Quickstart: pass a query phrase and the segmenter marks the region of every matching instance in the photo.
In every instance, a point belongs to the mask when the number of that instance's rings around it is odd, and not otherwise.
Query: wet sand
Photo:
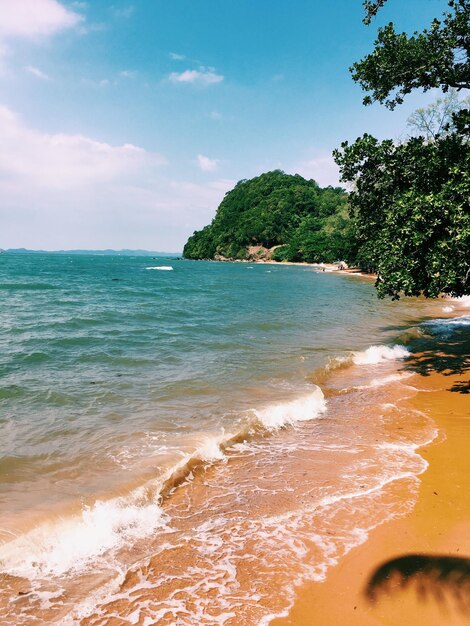
[[[337,626],[343,624],[362,626],[402,626],[406,624],[433,626],[469,624],[470,620],[470,561],[453,563],[467,572],[460,580],[456,572],[446,574],[435,569],[433,575],[410,575],[406,588],[401,587],[404,578],[396,573],[389,578],[389,582],[378,589],[373,603],[368,599],[365,592],[372,573],[387,560],[411,554],[420,554],[470,559],[470,459],[469,446],[470,424],[470,333],[463,328],[438,346],[431,346],[412,361],[411,368],[417,373],[409,382],[421,390],[410,402],[411,406],[432,416],[439,429],[439,436],[433,443],[420,450],[420,454],[430,465],[422,476],[418,502],[414,509],[402,518],[388,522],[372,531],[364,544],[354,549],[329,572],[325,582],[306,584],[298,590],[296,601],[288,617],[274,620],[271,626]],[[439,573],[442,580],[436,583],[436,577]]]

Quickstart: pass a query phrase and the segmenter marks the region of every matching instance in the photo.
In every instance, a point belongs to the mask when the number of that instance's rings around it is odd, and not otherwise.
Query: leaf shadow
[[[462,376],[462,380],[454,381],[449,391],[465,394],[470,394],[470,326],[458,325],[444,327],[436,331],[430,326],[426,325],[414,330],[419,332],[410,335],[410,328],[403,326],[388,327],[384,330],[399,331],[399,337],[403,337],[411,348],[412,352],[405,362],[405,370],[414,372],[422,376],[429,376],[433,373],[439,373],[445,376]]]
[[[419,601],[432,599],[439,604],[446,604],[451,597],[460,612],[470,615],[470,559],[464,557],[418,554],[408,554],[387,561],[380,565],[371,575],[366,585],[364,593],[369,603],[374,604],[383,596],[390,595],[408,588],[414,588]]]

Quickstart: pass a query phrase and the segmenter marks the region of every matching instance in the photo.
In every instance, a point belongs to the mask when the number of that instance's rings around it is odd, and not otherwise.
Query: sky
[[[210,222],[220,201],[237,182],[276,168],[316,180],[321,186],[341,184],[330,152],[345,140],[352,141],[366,131],[380,138],[406,136],[406,120],[416,107],[428,104],[436,94],[413,94],[393,112],[378,104],[364,108],[361,89],[352,80],[347,67],[371,51],[378,26],[392,20],[403,31],[421,30],[446,8],[443,0],[390,0],[370,27],[362,25],[362,0],[87,0],[0,0],[0,248],[63,249],[137,248],[179,252],[190,234]]]

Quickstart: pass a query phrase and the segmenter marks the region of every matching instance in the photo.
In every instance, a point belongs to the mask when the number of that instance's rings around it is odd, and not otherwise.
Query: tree
[[[397,300],[401,294],[411,296],[423,294],[428,297],[435,297],[444,292],[458,297],[470,292],[470,155],[468,143],[455,133],[431,142],[422,137],[411,138],[407,143],[397,145],[392,140],[380,141],[369,135],[365,135],[353,144],[342,143],[342,151],[335,151],[335,157],[342,170],[343,179],[355,181],[356,189],[350,193],[350,206],[356,218],[359,263],[364,267],[373,267],[380,277],[376,284],[380,298],[388,295]]]
[[[469,62],[470,40],[469,20],[470,16],[470,0],[451,0],[448,4],[450,11],[444,13],[442,20],[434,19],[430,26],[421,33],[416,32],[411,36],[396,32],[392,22],[378,30],[378,34],[373,53],[353,65],[351,69],[353,79],[360,84],[363,90],[373,92],[365,96],[363,104],[370,104],[375,101],[385,104],[390,109],[403,102],[403,97],[418,87],[426,91],[432,88],[441,88],[445,93],[451,88],[459,89],[470,89],[470,66]],[[374,2],[365,2],[366,16],[364,23],[368,24],[387,0],[378,0]]]
[[[439,137],[456,131],[455,122],[455,116],[462,110],[469,107],[470,101],[470,97],[460,100],[456,89],[451,89],[444,98],[440,98],[426,107],[417,109],[408,119],[407,124],[411,131],[412,136],[423,136],[429,141],[435,140]]]
[[[376,100],[391,108],[402,101],[404,96],[417,87],[441,87],[448,95],[430,107],[417,111],[409,122],[417,134],[401,145],[390,140],[380,141],[366,134],[351,145],[346,141],[333,153],[341,170],[342,180],[354,184],[349,200],[356,222],[359,263],[365,267],[373,266],[378,274],[377,288],[379,297],[422,294],[433,298],[443,292],[458,296],[470,293],[470,151],[469,134],[470,112],[461,102],[457,104],[452,88],[458,89],[468,84],[469,74],[468,50],[470,33],[468,0],[449,2],[452,12],[446,13],[443,22],[434,19],[431,29],[410,36],[396,34],[392,23],[380,30],[374,52],[352,68],[353,78],[373,93],[365,98],[365,105]],[[367,24],[387,1],[365,2]]]

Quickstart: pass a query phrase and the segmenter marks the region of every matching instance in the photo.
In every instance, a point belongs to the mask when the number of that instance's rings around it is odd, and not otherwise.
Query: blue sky
[[[317,180],[321,185],[338,184],[338,174],[330,154],[344,139],[353,140],[366,131],[381,137],[404,137],[407,118],[415,108],[431,101],[435,94],[414,94],[393,113],[378,105],[362,107],[362,91],[351,79],[347,67],[371,50],[377,26],[392,19],[402,30],[421,29],[446,8],[444,0],[390,0],[372,27],[362,25],[362,0],[123,0],[90,0],[86,3],[62,0],[0,0],[0,246],[54,249],[81,248],[139,248],[180,251],[188,235],[210,222],[223,196],[240,178],[249,178],[276,167]]]

